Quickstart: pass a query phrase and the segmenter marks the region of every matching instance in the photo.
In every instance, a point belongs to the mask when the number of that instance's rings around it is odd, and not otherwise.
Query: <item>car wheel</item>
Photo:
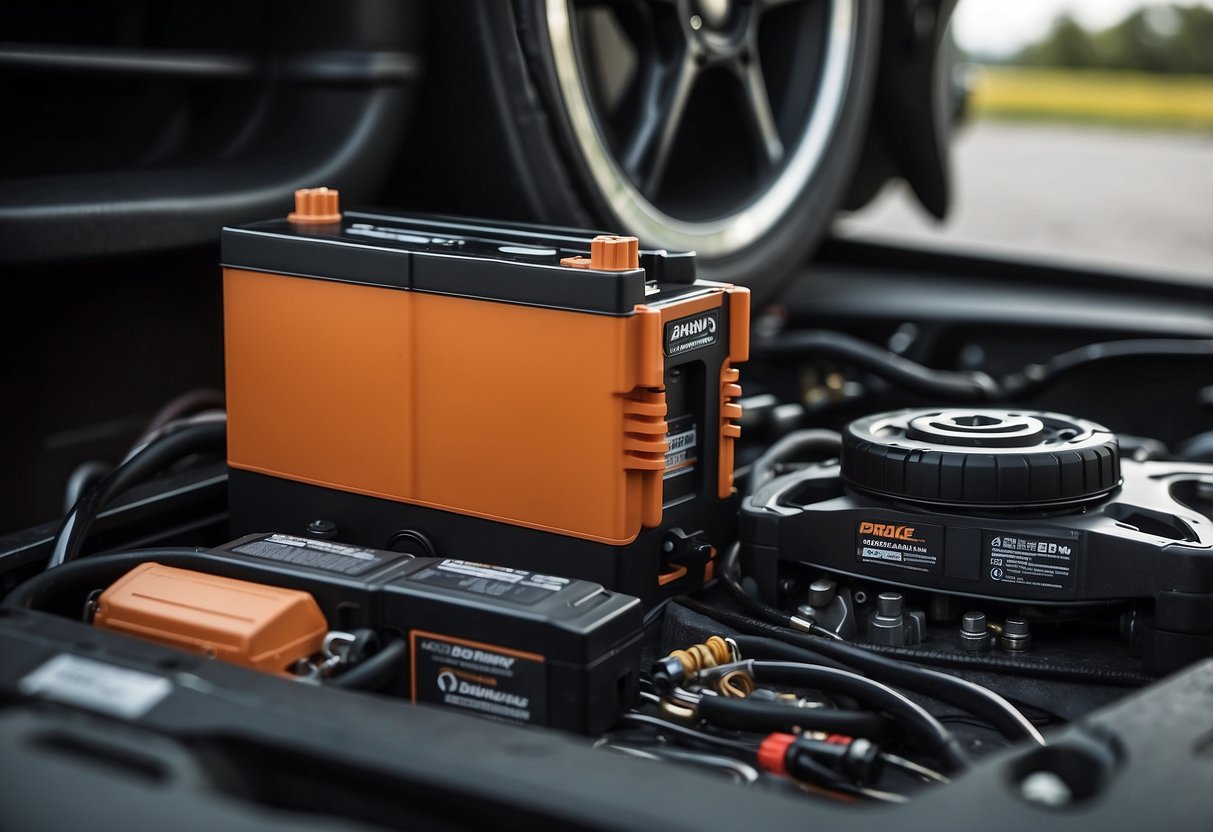
[[[639,236],[644,245],[698,251],[702,276],[747,283],[762,300],[820,239],[849,188],[866,129],[877,60],[880,4],[861,0],[521,0],[514,6],[516,44],[549,120],[566,176],[545,183],[554,207],[567,198],[560,190],[570,187],[598,223]],[[498,49],[499,60],[510,61],[508,50]],[[567,216],[548,215],[548,221],[567,222]]]

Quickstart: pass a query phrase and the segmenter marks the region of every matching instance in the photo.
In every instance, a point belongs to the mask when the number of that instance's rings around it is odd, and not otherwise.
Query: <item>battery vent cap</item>
[[[609,271],[625,271],[639,269],[639,259],[638,238],[632,236],[610,235],[598,235],[591,240],[591,252],[589,257],[579,256],[567,257],[560,260],[561,264],[566,267]]]
[[[343,217],[339,209],[339,191],[325,187],[299,189],[295,191],[295,211],[288,214],[288,221],[296,225],[326,224],[339,222]]]

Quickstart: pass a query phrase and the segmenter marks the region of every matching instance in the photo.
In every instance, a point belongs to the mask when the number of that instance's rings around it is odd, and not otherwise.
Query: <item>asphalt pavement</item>
[[[883,240],[916,246],[945,246],[954,251],[973,251],[1213,283],[1213,135],[1206,133],[1157,133],[1098,126],[1069,126],[1022,123],[979,122],[962,127],[953,139],[953,206],[947,221],[937,224],[914,201],[903,183],[891,183],[867,208],[839,219],[835,231],[842,236]]]

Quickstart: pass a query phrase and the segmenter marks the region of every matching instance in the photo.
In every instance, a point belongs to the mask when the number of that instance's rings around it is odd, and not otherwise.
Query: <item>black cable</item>
[[[872,652],[867,648],[819,638],[813,638],[746,619],[685,597],[678,602],[697,612],[715,619],[740,632],[748,632],[760,638],[742,636],[735,639],[744,657],[771,658],[853,668],[901,687],[936,699],[959,708],[983,720],[1011,740],[1027,739],[1038,744],[1044,744],[1039,732],[1023,714],[1004,698],[984,687],[954,676],[904,663]]]
[[[1045,744],[1037,728],[1015,706],[989,689],[963,679],[924,668],[915,667],[876,654],[866,653],[863,648],[843,644],[844,650],[832,651],[837,643],[814,640],[815,651],[804,651],[806,656],[824,654],[898,686],[960,708],[981,719],[1011,740],[1029,740],[1038,744]]]
[[[1090,344],[1057,355],[1042,364],[1035,364],[1003,377],[1000,384],[1004,398],[1016,398],[1036,391],[1050,384],[1063,374],[1089,364],[1112,359],[1143,357],[1205,357],[1213,360],[1213,339],[1127,339],[1115,341]]]
[[[169,424],[183,417],[205,410],[222,410],[225,405],[225,396],[223,391],[210,389],[194,389],[176,396],[160,408],[149,422],[136,443],[140,444],[147,441]]]
[[[379,689],[403,672],[407,649],[407,642],[402,638],[397,637],[389,641],[379,652],[364,660],[354,667],[327,681],[327,686],[348,689],[371,691]]]
[[[926,367],[862,339],[842,333],[823,330],[786,331],[753,343],[750,351],[755,355],[791,355],[810,354],[839,360],[872,373],[898,386],[918,394],[950,401],[987,402],[1016,399],[1033,393],[1053,383],[1062,375],[1082,366],[1110,359],[1137,357],[1207,357],[1213,360],[1213,339],[1131,339],[1087,345],[1056,356],[1041,364],[1033,364],[996,380],[981,371],[961,372],[937,370]]]
[[[833,331],[804,330],[784,332],[772,337],[755,341],[751,346],[752,355],[794,355],[809,354],[838,360],[868,371],[898,386],[922,395],[954,401],[993,401],[999,391],[995,380],[983,373],[942,371],[925,367],[888,350],[856,337]]]
[[[159,548],[89,557],[38,574],[19,585],[3,599],[3,605],[39,610],[66,596],[76,595],[82,597],[91,590],[110,584],[128,571],[144,563],[150,562],[197,569],[199,556],[205,554],[204,550],[184,548]],[[376,654],[327,683],[331,686],[350,689],[373,690],[383,686],[396,674],[400,673],[405,659],[406,642],[398,637],[387,644]]]
[[[751,596],[728,571],[727,566],[729,562],[730,553],[726,552],[717,575],[720,584],[734,601],[753,614],[763,620],[780,627],[789,627],[792,620],[792,615]],[[729,551],[736,551],[735,547]]]
[[[630,725],[646,727],[669,736],[711,746],[716,746],[743,755],[744,760],[753,761],[759,748],[758,744],[749,744],[709,734],[689,728],[648,715],[631,712],[622,717],[621,722]],[[866,797],[874,797],[869,793],[858,789],[843,779],[839,773],[815,761],[808,759],[804,768],[811,768],[820,785],[848,793]],[[621,732],[615,731],[603,738],[611,737]]]
[[[221,423],[200,423],[187,426],[154,440],[132,458],[86,490],[66,517],[57,534],[47,568],[59,567],[77,558],[96,518],[112,498],[134,486],[150,479],[167,467],[187,456],[203,452],[222,452],[225,446],[226,426]]]
[[[798,662],[808,662],[837,669],[852,670],[855,669],[843,662],[837,661],[824,655],[790,645],[773,637],[746,635],[733,636],[742,655],[749,658]]]
[[[862,737],[878,741],[886,741],[894,734],[893,727],[887,717],[868,711],[852,711],[829,708],[805,708],[787,704],[705,695],[699,701],[697,712],[701,718],[718,727],[729,729],[768,733],[787,730],[791,725],[805,730]]]
[[[794,431],[780,438],[752,463],[747,483],[746,493],[753,493],[775,475],[774,470],[777,464],[806,454],[837,455],[841,449],[841,436],[837,431],[811,429]]]
[[[646,714],[631,712],[623,715],[620,720],[621,724],[651,728],[687,740],[715,746],[746,754],[752,759],[758,748],[757,743],[749,743],[718,736],[683,726]]]
[[[64,490],[64,514],[71,511],[80,497],[88,487],[97,482],[112,470],[111,465],[95,460],[82,462],[71,472]]]
[[[997,694],[981,686],[937,671],[916,667],[883,657],[837,640],[827,647],[825,639],[815,639],[808,645],[799,645],[873,675],[879,675],[897,685],[962,708],[979,717],[987,720],[1009,739],[1028,739],[1039,744],[1045,744],[1038,730],[1013,705]],[[721,579],[726,588],[749,597],[733,576],[739,556],[739,546],[735,546],[725,553],[720,569]],[[794,622],[789,615],[788,624]]]
[[[1142,687],[1158,680],[1154,677],[1141,672],[1063,663],[1042,663],[1010,658],[985,656],[882,645],[867,644],[851,647],[871,656],[900,660],[906,663],[922,664],[951,669],[991,673],[1006,673],[1052,681],[1075,682],[1126,687]],[[785,641],[813,652],[825,642],[821,639],[805,638],[802,633],[712,606],[683,595],[678,600],[679,604],[741,632]]]
[[[114,554],[99,555],[70,563],[35,575],[12,590],[3,600],[4,605],[38,610],[47,607],[51,602],[70,594],[84,595],[93,589],[108,585],[131,569],[151,560],[165,565],[196,568],[198,558],[203,550],[186,548],[157,548]]]
[[[745,761],[754,761],[758,750],[758,745],[741,743],[691,729],[650,716],[636,713],[624,714],[622,721],[630,724],[652,728],[660,733],[701,744],[720,747],[741,755]],[[876,794],[848,782],[837,772],[810,758],[806,757],[800,761],[801,773],[813,772],[813,782],[820,786],[851,795],[875,799],[885,799]],[[608,746],[620,732],[616,731],[601,738],[600,743]],[[653,751],[660,750],[658,745]]]
[[[751,596],[734,576],[740,545],[734,542],[726,552],[722,559],[718,572],[719,582],[733,599],[760,618],[778,626],[815,634],[832,639],[840,639],[837,634],[812,622],[792,615]]]
[[[923,782],[932,783],[941,783],[945,784],[952,781],[941,773],[927,767],[891,753],[881,752],[879,757],[887,765],[897,768]]]
[[[606,743],[596,744],[595,748],[605,748],[616,752],[648,759],[669,760],[703,768],[710,771],[727,773],[736,782],[746,784],[758,781],[761,773],[751,764],[726,755],[681,749],[650,743],[643,745],[629,744],[619,741],[612,741]]]
[[[853,782],[849,784],[841,775],[822,763],[806,755],[802,755],[798,762],[798,780],[803,780],[830,788],[838,788],[844,786],[854,786]]]
[[[887,713],[905,730],[908,740],[922,750],[937,756],[949,772],[966,769],[969,763],[957,739],[950,730],[919,705],[887,685],[854,672],[793,662],[752,661],[751,666],[755,679],[760,682],[791,685],[841,693],[871,707]]]
[[[786,628],[736,612],[712,606],[692,597],[684,595],[676,598],[676,603],[699,614],[712,619],[739,632],[759,636],[765,636],[772,639],[782,639],[787,632]],[[839,667],[847,667],[842,663],[833,663]]]

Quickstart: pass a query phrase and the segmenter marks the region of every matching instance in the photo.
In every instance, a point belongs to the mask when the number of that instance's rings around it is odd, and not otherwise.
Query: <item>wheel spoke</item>
[[[855,72],[870,70],[880,27],[868,20],[882,4],[859,0],[535,0],[545,10],[550,32],[552,65],[574,144],[575,168],[626,229],[713,257],[731,256],[766,239],[774,246],[774,233],[807,195],[834,203],[834,183],[818,179],[817,172],[863,129],[858,119],[841,120]]]
[[[778,131],[772,110],[769,95],[760,64],[756,57],[740,68],[739,72],[742,84],[745,104],[748,111],[750,129],[766,164],[770,168],[776,167],[784,156],[784,146]]]
[[[697,66],[688,53],[663,70],[651,72],[646,80],[637,126],[621,155],[621,161],[625,170],[645,195],[652,197],[660,185],[697,76]]]

